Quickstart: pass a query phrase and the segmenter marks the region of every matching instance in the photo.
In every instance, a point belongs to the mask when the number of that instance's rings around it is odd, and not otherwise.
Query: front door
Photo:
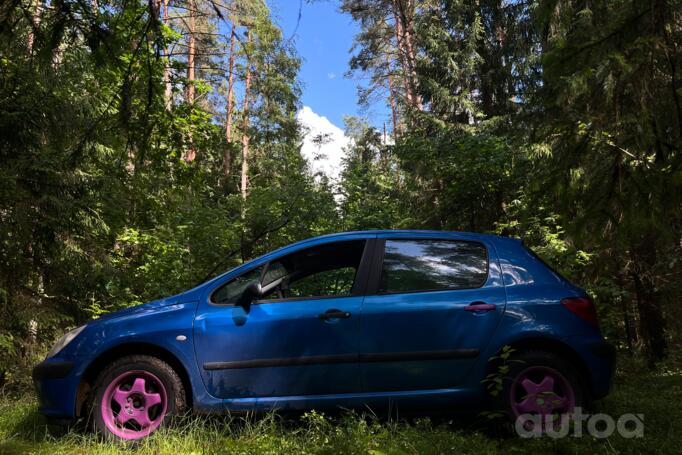
[[[359,320],[364,290],[362,263],[366,240],[349,240],[324,244],[296,251],[255,267],[217,288],[198,309],[194,329],[196,356],[208,392],[216,398],[276,397],[360,392],[358,356],[359,344],[358,340]],[[249,306],[239,306],[238,301],[245,288],[256,280],[261,282],[264,295]]]
[[[363,389],[367,392],[454,388],[462,385],[467,374],[491,338],[499,322],[505,306],[505,291],[497,270],[494,249],[482,242],[458,240],[451,237],[429,237],[425,238],[389,237],[377,241],[385,244],[382,255],[378,255],[369,292],[364,301],[361,325],[361,350]]]

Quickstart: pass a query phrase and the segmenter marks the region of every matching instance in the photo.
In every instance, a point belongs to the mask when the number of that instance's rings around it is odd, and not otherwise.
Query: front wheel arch
[[[92,387],[99,373],[108,365],[124,357],[132,355],[145,355],[158,358],[168,364],[178,375],[183,383],[187,408],[192,409],[193,401],[192,384],[187,370],[179,358],[169,351],[157,345],[146,343],[132,342],[134,343],[123,343],[103,352],[92,361],[85,370],[82,376],[77,391],[75,407],[76,417],[86,416],[88,411],[87,406],[88,400],[92,391]]]

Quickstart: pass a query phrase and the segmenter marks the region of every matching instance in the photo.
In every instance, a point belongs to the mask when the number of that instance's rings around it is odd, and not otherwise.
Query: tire
[[[133,440],[144,438],[169,422],[173,416],[180,415],[186,411],[186,398],[184,386],[177,373],[166,363],[155,357],[144,355],[133,355],[121,358],[108,365],[95,381],[90,409],[92,421],[96,431],[106,439]]]
[[[508,417],[510,422],[517,432],[521,430],[542,434],[551,426],[557,427],[565,416],[573,414],[577,407],[584,408],[587,403],[587,398],[581,378],[575,373],[575,368],[567,361],[552,353],[539,350],[527,350],[514,355],[508,363],[509,371],[504,375],[502,389],[496,400],[497,409],[503,411]]]

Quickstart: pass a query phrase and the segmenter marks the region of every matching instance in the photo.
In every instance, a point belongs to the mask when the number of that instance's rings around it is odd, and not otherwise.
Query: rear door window
[[[379,288],[379,293],[395,293],[457,289],[470,289],[482,286],[486,281],[488,274],[488,256],[486,247],[478,242],[434,239],[404,240],[389,240],[385,241],[385,249]]]

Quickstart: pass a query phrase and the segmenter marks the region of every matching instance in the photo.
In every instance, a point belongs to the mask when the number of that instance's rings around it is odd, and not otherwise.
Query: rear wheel
[[[185,411],[186,405],[185,391],[182,382],[176,372],[166,363],[155,357],[139,355],[121,358],[108,366],[96,380],[91,409],[94,424],[97,431],[109,438],[128,440],[144,438],[168,422],[173,415],[177,415]]]
[[[585,407],[585,394],[580,378],[574,373],[575,369],[566,361],[560,357],[551,353],[542,351],[524,351],[515,356],[509,365],[509,371],[503,382],[503,389],[499,396],[499,405],[507,414],[513,423],[526,431],[544,432],[549,428],[555,429],[579,407]]]

